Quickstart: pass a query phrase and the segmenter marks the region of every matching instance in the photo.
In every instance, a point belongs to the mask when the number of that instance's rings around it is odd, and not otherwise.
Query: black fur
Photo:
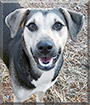
[[[61,54],[61,59],[59,60],[58,65],[55,71],[53,79],[51,81],[53,82],[56,78],[58,76],[59,72],[60,71],[63,64],[63,56]]]
[[[10,29],[6,26],[5,19],[7,15],[16,9],[20,8],[22,7],[18,4],[20,3],[11,3],[5,2],[7,3],[2,3],[3,7],[3,14],[0,14],[0,17],[2,15],[3,16],[3,20],[0,21],[3,21],[3,25],[0,27],[3,27],[3,34],[0,33],[0,37],[1,35],[3,39],[1,40],[0,40],[3,44],[2,43],[3,48],[2,50],[0,46],[0,50],[4,51],[3,52],[3,57],[2,57],[4,61],[8,68],[9,68],[9,46],[12,40],[10,33]],[[22,30],[21,29],[17,32],[20,33],[21,33]],[[1,23],[0,22],[0,24],[1,24]]]
[[[15,72],[16,80],[17,78],[21,86],[26,87],[24,88],[32,89],[36,87],[30,82],[34,79],[35,80],[37,80],[39,77],[40,79],[41,74],[36,72],[32,66],[30,62],[31,62],[30,59],[30,57],[26,48],[23,38],[21,36],[21,38],[14,47],[14,52],[12,49],[11,54],[10,60],[11,59],[13,59]]]

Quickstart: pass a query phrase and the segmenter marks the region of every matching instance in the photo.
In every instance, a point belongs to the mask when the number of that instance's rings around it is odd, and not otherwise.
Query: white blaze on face
[[[54,30],[50,29],[49,32],[50,34],[49,35],[51,39],[53,39],[54,42],[57,48],[60,48],[61,46],[62,52],[67,41],[68,35],[68,30],[66,26],[63,26],[61,30],[59,31]],[[55,20],[58,21],[62,24],[65,25],[65,24],[57,14],[53,13],[49,13],[47,16],[47,20],[46,18],[47,22],[46,22],[48,27],[49,26],[53,27],[51,26],[56,22],[53,20],[57,19]],[[48,30],[49,27],[46,29]]]
[[[64,25],[65,25],[63,21],[62,21],[58,15],[52,12],[47,14],[48,15],[44,15],[40,12],[38,12],[34,14],[33,15],[27,22],[26,25],[27,25],[32,22],[35,22],[36,26],[37,24],[38,30],[34,32],[32,32],[26,27],[25,27],[23,35],[24,35],[24,39],[25,39],[26,46],[29,52],[30,52],[30,47],[33,48],[36,46],[37,42],[38,42],[45,37],[50,37],[53,41],[54,42],[57,49],[58,50],[61,46],[62,52],[67,41],[68,33],[67,28],[66,26],[62,26],[64,27],[59,31],[53,30],[52,27],[55,23],[55,20],[58,21]]]

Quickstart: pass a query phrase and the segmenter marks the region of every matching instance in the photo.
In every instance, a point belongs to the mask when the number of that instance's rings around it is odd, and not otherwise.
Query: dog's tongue
[[[51,58],[50,56],[50,58],[46,57],[42,57],[41,60],[43,63],[47,63],[50,62]]]

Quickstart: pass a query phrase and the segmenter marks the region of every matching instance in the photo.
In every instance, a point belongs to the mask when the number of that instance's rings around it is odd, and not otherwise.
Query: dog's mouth
[[[57,55],[56,53],[56,56],[50,57],[43,56],[45,57],[39,57],[33,56],[34,59],[37,64],[37,67],[42,70],[46,71],[51,69],[54,68],[55,64],[57,61],[60,55],[61,51],[59,51]]]
[[[40,69],[44,70],[48,70],[52,69],[55,65],[55,63],[57,59],[57,57],[49,57],[51,58],[46,57],[42,57],[40,58],[35,58],[35,62],[36,61],[38,65],[37,65]]]

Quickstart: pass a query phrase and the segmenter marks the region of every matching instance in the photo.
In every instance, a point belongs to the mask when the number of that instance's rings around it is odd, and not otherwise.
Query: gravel
[[[57,82],[49,89],[48,90],[45,95],[43,100],[46,102],[88,102],[87,91],[87,86],[88,66],[89,68],[88,61],[88,54],[87,49],[88,51],[88,46],[87,31],[88,33],[87,24],[87,16],[88,18],[87,12],[88,4],[88,0],[81,0],[83,1],[77,0],[55,0],[57,1],[51,0],[53,1],[48,0],[44,1],[46,0],[19,0],[19,2],[22,6],[26,8],[26,7],[35,8],[43,8],[60,7],[60,6],[73,10],[80,12],[81,12],[84,14],[85,20],[82,31],[79,34],[76,41],[74,43],[70,38],[69,36],[68,41],[65,47],[64,54],[64,63],[62,68],[59,74]],[[7,67],[5,65],[1,59],[0,61],[0,88],[0,102],[12,102],[13,100],[13,96],[11,84]],[[36,101],[36,97],[37,96],[33,95],[25,102],[32,102]]]

